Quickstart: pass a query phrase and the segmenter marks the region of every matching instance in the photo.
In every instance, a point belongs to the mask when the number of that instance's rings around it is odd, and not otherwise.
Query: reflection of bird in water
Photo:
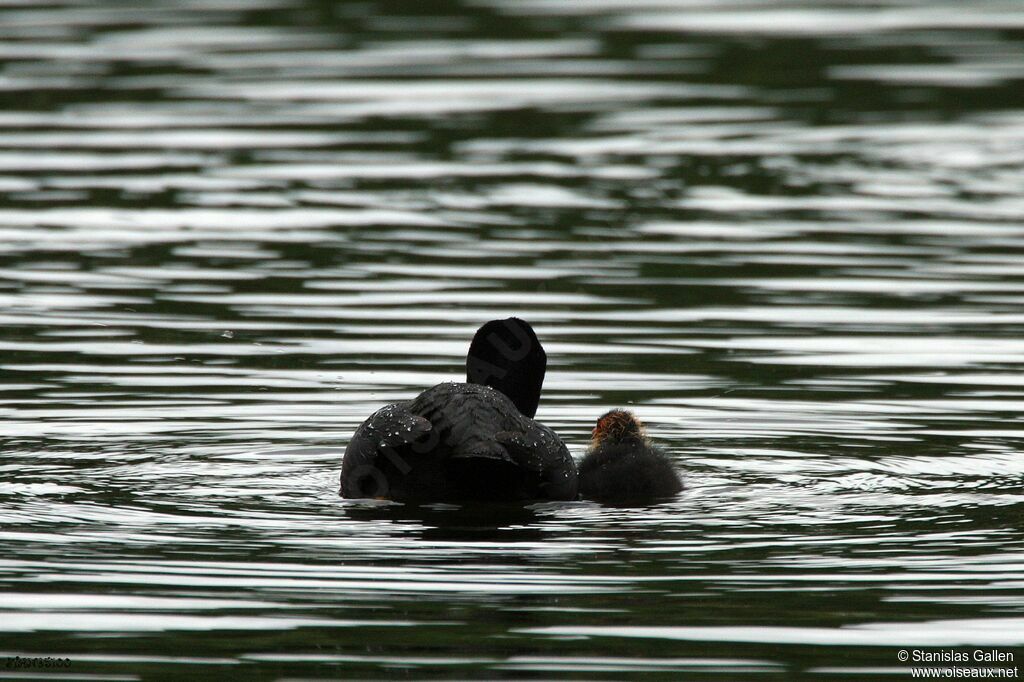
[[[475,335],[467,356],[467,383],[444,383],[428,389],[409,402],[388,405],[370,416],[355,432],[344,454],[340,493],[347,498],[372,497],[411,502],[460,501],[571,500],[577,497],[576,467],[565,445],[552,430],[534,420],[546,368],[546,354],[530,325],[517,318],[487,322]]]
[[[682,490],[682,483],[676,470],[669,459],[647,439],[643,425],[632,413],[624,410],[612,410],[601,417],[593,431],[591,447],[579,465],[579,487],[582,498],[613,505],[638,505],[652,502],[675,495]]]
[[[470,502],[457,505],[403,505],[387,503],[374,503],[356,504],[345,508],[345,515],[355,520],[374,522],[385,522],[402,525],[409,524],[415,527],[403,532],[403,536],[418,537],[423,540],[462,542],[527,542],[538,541],[544,538],[546,531],[538,526],[541,516],[534,509],[521,503],[494,503]]]

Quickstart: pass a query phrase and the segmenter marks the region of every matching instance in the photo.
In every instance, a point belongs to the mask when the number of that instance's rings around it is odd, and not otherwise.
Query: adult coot
[[[579,487],[582,498],[613,505],[645,504],[677,494],[683,488],[679,476],[669,459],[647,439],[642,423],[630,412],[623,410],[612,410],[601,416],[594,430],[591,447],[579,466]]]
[[[534,420],[546,368],[546,353],[530,325],[519,318],[490,321],[477,330],[467,356],[467,383],[441,383],[409,401],[386,406],[369,417],[355,432],[344,454],[341,478],[341,495],[348,498],[380,498],[406,502],[464,501],[571,500],[577,497],[576,466],[565,445],[552,430]]]

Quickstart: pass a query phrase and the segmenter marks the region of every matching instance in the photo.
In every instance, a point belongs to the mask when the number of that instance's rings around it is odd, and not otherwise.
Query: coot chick
[[[624,410],[612,410],[602,416],[593,431],[591,447],[579,466],[578,472],[580,493],[583,498],[611,505],[642,505],[675,495],[682,490],[682,483],[676,470],[668,458],[647,439],[643,425],[632,413]]]
[[[404,502],[562,500],[577,499],[577,478],[575,464],[564,443],[551,429],[534,420],[546,369],[546,353],[530,325],[519,318],[489,321],[476,332],[467,356],[467,383],[441,383],[409,401],[386,406],[369,417],[355,432],[344,454],[340,494],[347,498],[378,498]]]

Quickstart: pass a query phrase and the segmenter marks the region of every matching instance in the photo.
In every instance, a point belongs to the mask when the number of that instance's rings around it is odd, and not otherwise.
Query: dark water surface
[[[497,0],[332,3],[313,0],[187,0],[135,2],[0,0],[0,656],[69,656],[68,670],[29,670],[38,679],[321,679],[330,677],[664,679],[907,679],[899,648],[1024,651],[1024,4],[1017,1]],[[632,406],[685,474],[687,489],[675,502],[631,511],[575,502],[520,508],[414,508],[337,498],[340,457],[352,429],[375,408],[461,374],[468,339],[483,320],[517,313],[534,323],[551,357],[539,415],[581,455],[595,418],[609,407]]]

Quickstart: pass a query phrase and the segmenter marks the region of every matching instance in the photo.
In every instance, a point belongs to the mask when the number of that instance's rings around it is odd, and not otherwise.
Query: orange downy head
[[[592,433],[592,446],[596,447],[606,443],[619,443],[624,441],[633,440],[641,442],[645,440],[645,431],[642,423],[629,411],[617,409],[608,412],[600,417]]]

